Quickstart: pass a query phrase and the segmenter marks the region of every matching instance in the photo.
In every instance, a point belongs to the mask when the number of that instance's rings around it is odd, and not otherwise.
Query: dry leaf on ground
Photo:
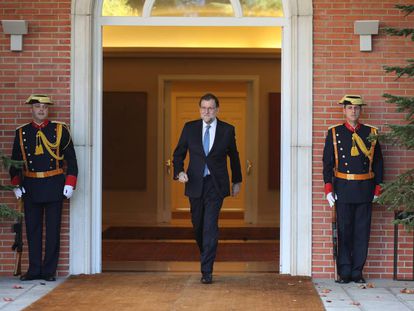
[[[323,289],[322,288],[321,293],[329,293],[333,290],[329,289]]]
[[[367,284],[362,284],[358,286],[360,289],[375,288],[375,285],[372,283],[365,283]]]
[[[401,289],[400,292],[406,294],[414,294],[414,289],[403,288],[405,289]]]
[[[14,299],[9,297],[3,297],[3,299],[5,302],[9,302],[14,301]]]

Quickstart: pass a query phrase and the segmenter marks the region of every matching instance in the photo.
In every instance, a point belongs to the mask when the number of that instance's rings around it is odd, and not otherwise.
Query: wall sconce
[[[13,51],[22,51],[23,47],[23,35],[27,34],[28,32],[28,22],[24,20],[2,20],[3,32],[6,34],[10,34],[10,50]]]
[[[355,21],[354,26],[354,34],[359,34],[360,36],[360,51],[372,51],[372,35],[376,35],[378,34],[379,24],[379,20],[362,20],[360,21]]]

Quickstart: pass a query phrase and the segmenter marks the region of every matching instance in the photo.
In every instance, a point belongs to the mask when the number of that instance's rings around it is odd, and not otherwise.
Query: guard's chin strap
[[[59,156],[59,155],[52,151],[52,149],[56,149],[59,147],[62,135],[62,124],[57,124],[57,136],[56,141],[55,143],[51,143],[47,138],[45,134],[40,130],[39,129],[36,135],[36,142],[35,155],[40,155],[44,153],[42,143],[51,156],[57,160],[62,160],[64,156]]]

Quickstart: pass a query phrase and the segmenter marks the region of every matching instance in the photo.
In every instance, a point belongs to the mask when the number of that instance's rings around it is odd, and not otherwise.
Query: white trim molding
[[[282,56],[282,90],[288,90],[282,93],[281,158],[281,194],[280,273],[311,276],[312,272],[312,69],[313,65],[312,58],[312,0],[285,0],[284,5],[284,12],[288,21],[283,33]]]
[[[70,212],[70,274],[101,273],[102,215],[102,39],[102,25],[170,25],[193,26],[197,23],[207,26],[218,26],[217,21],[223,26],[265,26],[270,25],[283,27],[282,64],[282,103],[281,146],[281,238],[280,273],[311,276],[312,250],[312,70],[312,0],[284,0],[284,17],[276,18],[250,18],[238,17],[227,19],[214,18],[186,19],[185,17],[172,19],[144,17],[101,17],[102,0],[72,0],[71,99],[71,124],[79,165],[79,182],[76,193],[71,201]]]
[[[77,155],[79,170],[77,189],[70,203],[70,274],[91,273],[97,270],[91,270],[92,264],[91,264],[93,248],[96,246],[92,238],[93,223],[97,222],[91,208],[93,205],[91,194],[94,190],[92,186],[91,177],[96,172],[92,164],[92,148],[93,144],[91,123],[93,119],[92,116],[92,61],[91,55],[92,47],[92,24],[91,11],[92,1],[74,1],[72,5],[71,64],[71,129]]]

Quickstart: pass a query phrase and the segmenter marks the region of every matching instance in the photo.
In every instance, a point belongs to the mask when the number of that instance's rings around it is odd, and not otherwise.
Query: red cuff
[[[376,196],[380,196],[382,190],[380,185],[376,185],[374,192],[375,197]]]
[[[21,184],[21,180],[19,176],[17,175],[13,177],[11,181],[11,184],[15,186],[19,186]]]
[[[77,177],[73,175],[68,175],[67,174],[66,179],[65,185],[69,185],[74,187],[75,189],[77,181]]]
[[[330,194],[328,193],[333,192],[333,187],[332,183],[326,183],[325,186],[325,195]]]

